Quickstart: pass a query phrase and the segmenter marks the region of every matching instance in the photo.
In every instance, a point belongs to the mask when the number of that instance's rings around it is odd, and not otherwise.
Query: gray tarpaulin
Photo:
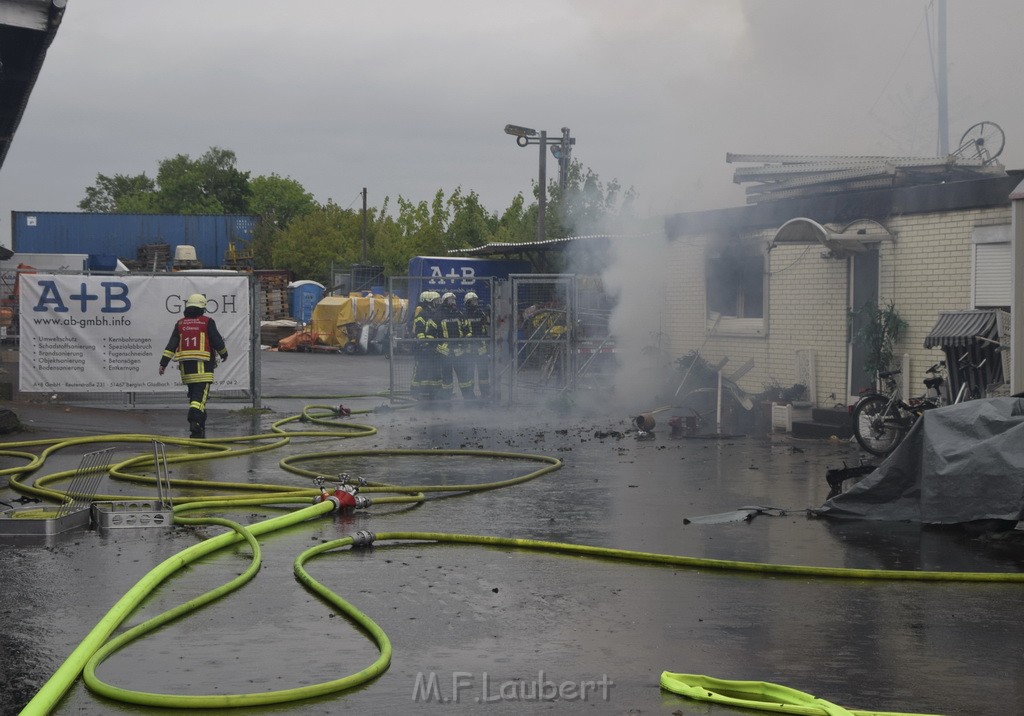
[[[931,524],[954,524],[988,519],[1019,520],[1024,516],[1024,400],[1013,398],[993,398],[973,401],[926,411],[899,446],[875,470],[844,492],[828,500],[814,513],[820,516],[853,519],[907,521]]]

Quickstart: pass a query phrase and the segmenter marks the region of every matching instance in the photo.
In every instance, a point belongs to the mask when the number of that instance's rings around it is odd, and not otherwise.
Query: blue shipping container
[[[14,211],[12,223],[11,249],[25,253],[83,253],[115,256],[125,261],[136,261],[140,246],[164,243],[170,245],[169,256],[172,261],[178,245],[193,246],[203,268],[216,269],[224,265],[229,242],[235,242],[237,250],[240,243],[251,240],[256,217],[247,215],[165,215]],[[159,265],[158,270],[169,268]]]

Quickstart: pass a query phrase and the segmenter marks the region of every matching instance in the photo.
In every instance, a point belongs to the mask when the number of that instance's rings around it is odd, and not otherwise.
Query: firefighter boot
[[[190,430],[190,438],[205,438],[205,414],[196,408],[189,408],[188,419]]]

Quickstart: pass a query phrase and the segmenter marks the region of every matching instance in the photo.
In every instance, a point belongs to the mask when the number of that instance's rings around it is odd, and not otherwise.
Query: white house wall
[[[669,350],[674,359],[700,348],[705,336],[706,300],[704,290],[704,260],[705,248],[709,240],[707,236],[691,236],[681,238],[673,244],[666,258],[668,268],[666,275],[671,277],[666,283],[666,296],[663,317],[664,330],[669,339]]]
[[[669,259],[673,280],[666,288],[665,325],[676,358],[697,349],[710,364],[728,356],[725,374],[752,358],[756,366],[738,382],[746,391],[756,394],[773,385],[788,387],[797,381],[796,351],[809,349],[815,351],[816,394],[810,397],[815,405],[828,407],[845,401],[847,386],[847,319],[849,286],[848,261],[822,258],[824,247],[819,244],[778,244],[768,254],[767,336],[708,335],[706,318],[705,255],[714,237],[707,235],[680,236],[671,244]],[[880,243],[879,293],[882,306],[892,300],[908,328],[895,353],[910,355],[910,386],[921,387],[925,369],[943,356],[936,351],[923,348],[924,339],[934,325],[939,311],[971,308],[972,232],[975,227],[1010,223],[1010,203],[1004,207],[897,216],[881,222],[897,239]],[[766,246],[778,228],[749,234],[744,239]]]
[[[923,347],[925,338],[935,324],[940,311],[970,309],[973,250],[972,233],[975,227],[1010,224],[1010,208],[1009,203],[1004,207],[897,217],[888,222],[888,227],[897,237],[894,245],[882,246],[880,289],[883,301],[892,300],[900,314],[908,324],[906,335],[897,347],[898,354],[909,354],[911,367],[910,384],[915,390],[921,387],[926,368],[943,357],[940,351]]]
[[[674,356],[680,357],[697,350],[708,363],[715,364],[724,358],[730,359],[723,369],[726,375],[737,370],[751,358],[755,366],[738,383],[750,393],[762,392],[768,364],[767,342],[763,337],[733,336],[719,334],[707,335],[707,308],[705,286],[705,258],[708,246],[718,238],[706,235],[680,237],[672,243],[668,257],[670,274],[674,278],[667,284],[665,319],[666,332],[669,336]],[[754,240],[761,246],[765,246],[770,238],[758,235]]]
[[[820,244],[779,244],[769,254],[769,332],[767,343],[769,377],[775,383],[787,388],[796,382],[796,350],[810,350],[815,351],[816,395],[809,396],[814,405],[833,405],[837,402],[845,402],[847,375],[847,339],[848,269],[846,260],[821,258],[826,249]]]

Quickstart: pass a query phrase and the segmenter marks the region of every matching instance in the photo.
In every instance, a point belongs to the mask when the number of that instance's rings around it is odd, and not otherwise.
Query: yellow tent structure
[[[404,322],[407,318],[408,300],[393,296],[352,294],[346,297],[332,296],[325,296],[313,309],[309,327],[323,344],[344,347],[352,342],[358,344],[363,326],[378,327],[393,322]]]

